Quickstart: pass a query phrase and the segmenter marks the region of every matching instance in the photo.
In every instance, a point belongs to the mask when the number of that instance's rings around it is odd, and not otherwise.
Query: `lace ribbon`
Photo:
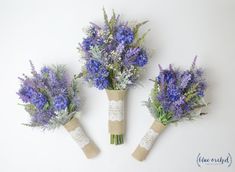
[[[146,150],[150,150],[152,146],[159,134],[152,129],[150,128],[143,138],[142,139],[139,145],[141,147],[145,148]]]
[[[121,100],[116,101],[114,100],[110,100],[109,103],[109,120],[112,121],[120,121],[124,120],[124,102]]]
[[[71,136],[72,136],[81,148],[82,148],[91,142],[90,141],[90,140],[87,136],[84,131],[81,127],[77,127],[75,130],[71,131],[70,132]]]

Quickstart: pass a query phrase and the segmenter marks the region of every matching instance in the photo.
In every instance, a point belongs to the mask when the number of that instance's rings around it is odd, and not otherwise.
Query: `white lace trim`
[[[77,127],[75,130],[71,131],[70,132],[71,135],[77,143],[78,143],[81,148],[82,148],[88,144],[89,144],[90,140],[87,136],[84,131],[81,127]]]
[[[109,120],[112,121],[120,121],[124,120],[124,102],[121,100],[118,101],[112,100],[110,101],[109,102]]]
[[[142,139],[139,145],[147,150],[150,150],[152,146],[159,134],[152,129],[149,129],[148,131]]]

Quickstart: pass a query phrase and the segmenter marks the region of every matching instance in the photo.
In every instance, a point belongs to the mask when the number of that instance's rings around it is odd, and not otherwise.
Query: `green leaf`
[[[148,30],[139,38],[138,39],[136,42],[136,46],[140,46],[143,42],[146,36],[150,30],[151,29]]]
[[[110,29],[108,17],[106,11],[104,7],[103,6],[103,11],[104,19],[105,23],[109,28]]]
[[[109,22],[110,29],[110,33],[112,33],[114,30],[114,28],[116,24],[116,15],[113,9],[113,14]]]
[[[50,107],[50,105],[48,101],[44,106],[43,109],[46,110]]]
[[[139,28],[148,22],[149,21],[145,21],[140,23],[139,23],[135,26],[133,30],[134,34],[135,39],[138,35]]]
[[[31,115],[33,115],[35,113],[36,109],[36,107],[32,104],[26,104],[24,105],[23,105],[26,111]]]

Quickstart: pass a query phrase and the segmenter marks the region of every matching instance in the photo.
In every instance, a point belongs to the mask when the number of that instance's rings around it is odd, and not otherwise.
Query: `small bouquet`
[[[79,90],[75,79],[69,84],[66,76],[66,72],[64,66],[52,66],[54,67],[45,66],[41,69],[40,73],[37,73],[31,61],[30,62],[32,68],[32,72],[33,77],[29,77],[23,74],[24,78],[18,78],[22,81],[21,86],[17,94],[24,103],[25,110],[30,114],[30,123],[25,125],[32,127],[39,127],[44,130],[48,129],[49,130],[63,125],[65,128],[71,135],[81,148],[85,154],[87,158],[91,158],[95,156],[99,153],[98,149],[88,136],[87,136],[75,115],[79,112],[80,108],[80,100],[78,94]]]
[[[101,90],[105,89],[109,100],[109,122],[110,144],[123,144],[124,140],[123,136],[125,132],[124,121],[124,99],[128,88],[136,83],[143,68],[148,63],[148,56],[145,49],[141,45],[147,33],[146,31],[142,36],[139,37],[139,28],[147,22],[147,21],[132,26],[125,22],[119,21],[119,15],[116,16],[115,11],[109,20],[104,9],[103,8],[105,22],[103,26],[99,26],[93,23],[89,27],[86,32],[87,36],[83,40],[78,49],[85,60],[85,63],[83,67],[83,72],[79,75],[82,77],[90,84]]]
[[[201,111],[202,107],[207,105],[203,98],[206,87],[206,83],[204,78],[202,69],[198,69],[195,67],[196,57],[190,70],[185,70],[173,69],[171,65],[168,69],[163,70],[159,64],[160,73],[154,81],[155,83],[149,100],[145,103],[150,112],[155,119],[152,125],[148,131],[142,139],[138,146],[132,155],[136,159],[140,161],[144,160],[148,154],[152,146],[159,135],[169,124],[179,121],[183,119],[191,119],[199,115],[202,115]]]

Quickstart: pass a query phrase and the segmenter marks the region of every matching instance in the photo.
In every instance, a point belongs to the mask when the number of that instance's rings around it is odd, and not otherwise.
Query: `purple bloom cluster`
[[[130,30],[132,29],[124,25],[121,25],[117,27],[117,31],[116,32],[115,37],[118,43],[129,44],[131,44],[132,43],[134,39],[134,35],[132,30]]]
[[[79,47],[86,62],[84,67],[83,76],[86,80],[99,89],[119,89],[123,82],[128,84],[124,86],[123,90],[124,89],[133,84],[133,78],[137,79],[136,72],[131,73],[127,70],[134,69],[139,70],[146,65],[148,61],[148,57],[146,51],[141,46],[139,42],[144,38],[136,36],[139,28],[142,24],[131,27],[124,23],[119,21],[119,16],[116,16],[114,13],[109,22],[106,14],[104,10],[105,22],[104,26],[100,27],[93,23],[92,22],[90,26],[87,31],[87,36],[83,40]],[[126,81],[118,80],[125,77],[123,76],[129,76],[129,78],[125,78],[131,82]]]
[[[34,105],[39,109],[43,109],[44,105],[47,103],[47,99],[44,95],[39,92],[35,91],[36,90],[31,87],[31,86],[25,85],[27,86],[23,87],[19,90],[19,94],[21,95],[21,100],[22,98],[23,102],[28,103],[28,102]]]
[[[147,64],[148,60],[148,59],[147,55],[145,51],[141,50],[136,57],[134,61],[134,65],[135,64],[140,67],[142,67]]]
[[[86,66],[88,74],[90,77],[89,79],[93,81],[93,84],[99,89],[104,89],[108,87],[109,83],[108,78],[109,72],[107,70],[100,62],[96,60],[91,59],[87,62]]]
[[[63,95],[59,95],[54,97],[54,103],[53,101],[54,105],[53,103],[54,108],[56,111],[65,110],[67,107],[69,102],[68,101],[67,97]]]
[[[19,78],[22,83],[20,88],[17,94],[18,94],[20,98],[25,104],[25,106],[29,111],[31,115],[31,121],[34,125],[41,126],[45,126],[50,125],[51,119],[57,115],[57,112],[64,111],[70,112],[79,110],[79,103],[78,98],[76,93],[72,96],[71,96],[65,73],[63,66],[58,66],[54,68],[45,66],[41,69],[40,73],[37,73],[32,63],[31,64],[33,77],[29,77],[24,74],[24,78]],[[69,104],[73,104],[74,109],[69,109]]]
[[[157,76],[156,81],[159,90],[155,98],[160,103],[163,108],[165,112],[169,112],[173,115],[173,119],[179,119],[194,109],[194,107],[198,104],[200,100],[204,95],[204,94],[206,87],[206,83],[203,77],[203,73],[201,69],[197,69],[193,66],[190,70],[183,71],[179,70],[174,70],[171,66],[169,67],[171,68],[163,70],[160,66],[160,74]]]

